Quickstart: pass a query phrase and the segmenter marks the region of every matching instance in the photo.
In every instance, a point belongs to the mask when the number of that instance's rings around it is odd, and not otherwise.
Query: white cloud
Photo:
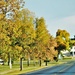
[[[75,34],[75,15],[73,16],[71,16],[59,19],[60,20],[55,20],[51,22],[48,22],[48,29],[53,36],[57,35],[56,34],[56,31],[59,29],[63,29],[69,32],[70,33],[70,37],[73,37]]]

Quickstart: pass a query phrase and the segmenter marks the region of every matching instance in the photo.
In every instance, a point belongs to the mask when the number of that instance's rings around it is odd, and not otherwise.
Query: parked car
[[[0,64],[3,65],[4,65],[4,60],[0,59]]]

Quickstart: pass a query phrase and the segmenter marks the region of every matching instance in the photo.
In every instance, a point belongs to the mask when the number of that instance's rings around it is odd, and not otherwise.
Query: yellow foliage
[[[4,16],[4,14],[0,14],[0,21]]]
[[[6,36],[2,33],[0,33],[0,39],[4,39],[5,37]]]
[[[22,47],[19,46],[15,46],[16,49],[20,51],[22,50]]]
[[[1,7],[5,4],[4,0],[0,0],[0,7]]]

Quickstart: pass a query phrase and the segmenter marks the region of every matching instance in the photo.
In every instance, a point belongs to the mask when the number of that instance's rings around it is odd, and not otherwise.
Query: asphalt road
[[[25,74],[20,74],[23,75],[75,75],[75,61],[72,61],[68,62],[64,64],[51,67],[47,67],[47,68],[36,71]]]

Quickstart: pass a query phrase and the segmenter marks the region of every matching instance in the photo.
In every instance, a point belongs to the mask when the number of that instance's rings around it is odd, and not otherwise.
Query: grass
[[[6,69],[9,70],[9,67],[5,65],[0,65],[0,72],[6,71]]]
[[[43,66],[41,67],[38,66],[34,67],[27,67],[25,68],[21,71],[18,70],[12,71],[11,72],[6,74],[7,75],[16,75],[29,72],[32,71],[33,71],[44,68]]]
[[[8,64],[2,65],[0,65],[0,75],[4,74],[5,75],[16,75],[29,72],[32,71],[33,71],[47,67],[44,65],[46,64],[43,62],[41,68],[37,63],[35,67],[31,61],[31,65],[29,66],[28,67],[24,61],[23,70],[22,71],[18,70],[20,69],[19,66],[19,62],[18,65],[15,61],[15,63],[12,67],[12,69],[8,68],[10,67],[6,65]],[[64,58],[64,60],[60,60],[57,62],[54,61],[48,62],[48,65],[47,68],[48,66],[52,66],[62,64],[69,61],[73,60],[75,59],[69,58]]]
[[[29,66],[23,65],[23,70],[21,72],[19,69],[19,64],[17,65],[13,65],[13,68],[11,69],[9,69],[9,66],[4,65],[0,65],[0,72],[5,75],[17,75],[23,73],[25,73],[31,71],[37,70],[45,67],[46,66],[41,66],[41,67],[37,65],[35,66],[31,65]],[[6,67],[5,68],[5,66],[6,66]],[[0,73],[0,75],[1,75],[1,74]]]

